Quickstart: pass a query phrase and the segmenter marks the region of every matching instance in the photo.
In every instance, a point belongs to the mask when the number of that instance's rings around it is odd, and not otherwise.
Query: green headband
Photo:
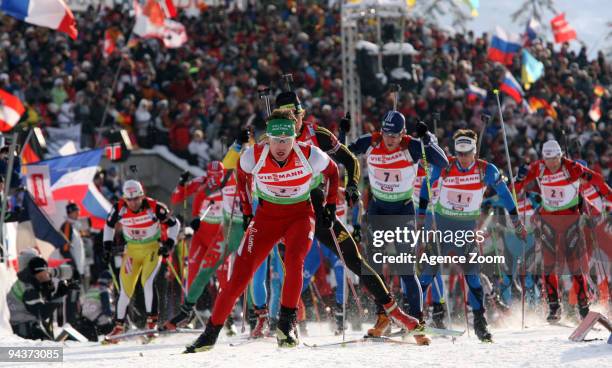
[[[295,125],[294,121],[288,119],[284,119],[273,119],[268,121],[267,124],[266,131],[267,135],[276,137],[283,136],[292,137],[296,136],[295,129]]]
[[[291,103],[289,104],[282,105],[277,108],[282,109],[294,109],[297,111],[303,111],[301,104],[297,103],[298,104]]]

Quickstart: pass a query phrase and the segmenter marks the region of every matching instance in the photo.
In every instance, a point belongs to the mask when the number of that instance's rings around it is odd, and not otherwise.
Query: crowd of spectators
[[[74,41],[59,33],[30,25],[5,16],[0,19],[0,87],[16,95],[27,104],[26,122],[32,125],[63,127],[81,124],[83,146],[90,147],[97,143],[96,135],[112,126],[126,128],[137,146],[146,148],[165,144],[176,154],[199,166],[220,156],[245,125],[253,125],[256,131],[262,131],[266,107],[258,95],[258,87],[269,86],[276,92],[282,87],[281,74],[291,73],[309,118],[336,132],[343,112],[340,22],[340,11],[318,2],[278,2],[257,5],[244,11],[209,8],[197,18],[179,14],[177,20],[186,26],[189,41],[179,49],[165,49],[158,40],[139,40],[130,36],[133,19],[125,8],[95,9],[77,14],[79,37]],[[585,47],[576,53],[567,46],[537,41],[530,48],[531,53],[545,65],[545,75],[526,91],[526,98],[533,96],[544,99],[555,108],[556,116],[540,111],[529,113],[524,105],[503,97],[503,112],[507,126],[513,167],[537,157],[544,141],[553,137],[569,145],[571,156],[584,158],[590,167],[604,174],[610,184],[610,154],[612,134],[612,69],[601,51],[591,60]],[[418,118],[434,128],[433,113],[440,113],[436,132],[443,147],[452,147],[450,139],[455,129],[469,127],[481,132],[483,111],[493,116],[486,129],[481,155],[502,168],[506,167],[497,109],[492,90],[497,87],[505,71],[501,65],[487,60],[488,34],[452,34],[446,29],[417,18],[406,20],[405,38],[418,52],[412,59],[414,86],[402,92],[398,108],[408,119],[408,130]],[[363,98],[363,131],[377,129],[384,112],[392,107],[390,95]],[[598,96],[593,92],[597,85],[603,87],[600,105],[601,119],[595,123],[587,114]],[[117,35],[117,52],[104,56],[104,34]],[[490,91],[485,101],[468,96],[468,83]],[[520,76],[520,58],[518,53],[509,71],[516,77]]]

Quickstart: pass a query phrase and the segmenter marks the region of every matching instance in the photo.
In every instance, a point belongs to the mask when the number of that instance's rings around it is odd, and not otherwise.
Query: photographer
[[[7,301],[10,312],[10,322],[14,333],[24,338],[31,339],[46,339],[53,340],[53,312],[61,305],[63,298],[74,286],[72,282],[65,280],[60,280],[56,283],[52,278],[68,279],[72,275],[64,275],[54,269],[49,270],[47,261],[39,257],[32,257],[26,267],[17,274],[18,278],[12,287],[7,297]]]

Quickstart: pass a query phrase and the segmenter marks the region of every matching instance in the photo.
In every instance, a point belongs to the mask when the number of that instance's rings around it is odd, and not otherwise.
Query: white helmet
[[[131,199],[139,197],[144,196],[144,191],[142,186],[140,182],[135,180],[128,180],[124,183],[123,188],[123,198],[127,199]]]
[[[548,140],[543,144],[542,151],[542,157],[545,159],[559,157],[562,155],[562,151],[560,146],[558,142],[555,140]]]

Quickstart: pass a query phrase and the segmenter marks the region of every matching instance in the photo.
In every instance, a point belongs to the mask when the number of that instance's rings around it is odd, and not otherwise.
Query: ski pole
[[[334,231],[332,226],[332,228],[330,228],[330,232],[333,240],[340,259],[344,266],[345,272],[345,279],[347,275],[346,269],[347,271],[347,268],[345,260]],[[358,297],[354,286],[352,283],[348,283],[352,294],[355,299],[358,309],[360,316],[363,317],[363,309],[360,301]]]
[[[394,93],[394,97],[393,108],[394,111],[397,111],[399,96],[401,90],[401,86],[398,84],[391,84],[390,87],[390,92]]]
[[[432,200],[432,190],[430,180],[431,176],[427,160],[424,143],[421,138],[420,142],[422,158],[423,162],[423,167],[425,171],[426,177],[426,183],[428,192],[429,200],[428,206],[433,205]],[[450,311],[450,307],[448,301],[447,291],[448,290],[444,289],[443,294],[440,286],[434,274],[434,285],[437,289],[438,295],[443,296],[446,306],[449,328],[452,328],[452,319]],[[432,225],[435,231],[438,229],[437,224],[435,213],[432,207]],[[441,247],[437,236],[435,236],[436,247],[437,249],[438,255],[442,255],[441,251]],[[440,263],[440,273],[443,274],[443,267]]]
[[[501,105],[499,95],[499,89],[494,89],[494,93],[496,97],[500,121],[502,126],[502,134],[504,142],[505,153],[507,162],[508,169],[508,173],[510,180],[512,188],[512,194],[515,207],[518,211],[518,203],[513,172],[512,171],[510,154],[509,153],[509,149],[503,116],[501,109]],[[524,311],[524,303],[522,306],[522,329],[524,329],[524,322],[525,318]],[[522,251],[523,257],[525,254],[526,240],[521,240],[523,250]],[[524,274],[522,277],[525,278]],[[524,296],[521,297],[524,299]]]
[[[108,265],[107,266],[112,278],[113,283],[117,292],[120,292],[120,290],[118,282],[113,269],[110,262],[106,264]]]
[[[177,281],[181,287],[186,298],[188,294],[186,289],[182,283],[172,263],[173,262],[166,262]],[[206,324],[200,315],[199,315],[196,310],[195,314],[198,321],[203,325],[201,326],[206,326]]]

